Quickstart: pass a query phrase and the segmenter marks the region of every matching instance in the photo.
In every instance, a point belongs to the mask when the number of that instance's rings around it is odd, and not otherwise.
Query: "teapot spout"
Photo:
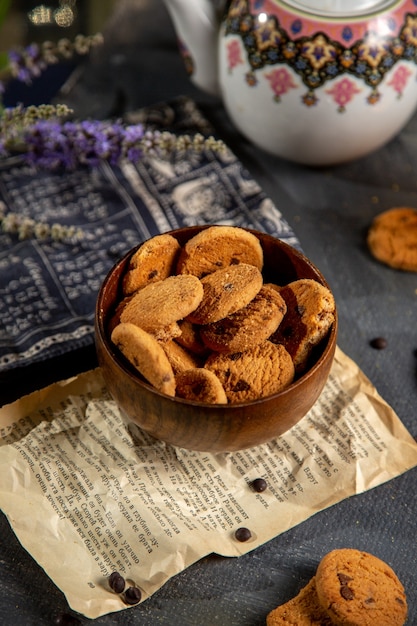
[[[225,5],[226,0],[163,0],[172,20],[178,39],[180,51],[191,79],[196,86],[212,95],[220,95],[218,76],[218,54],[217,47],[220,15]]]

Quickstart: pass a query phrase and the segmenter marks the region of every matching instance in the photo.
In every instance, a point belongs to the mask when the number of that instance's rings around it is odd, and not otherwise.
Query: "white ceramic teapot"
[[[197,86],[222,98],[225,108],[236,126],[250,141],[271,153],[301,163],[313,165],[330,165],[358,158],[379,148],[395,136],[412,116],[417,105],[417,0],[164,0],[177,32],[181,52],[192,79]]]

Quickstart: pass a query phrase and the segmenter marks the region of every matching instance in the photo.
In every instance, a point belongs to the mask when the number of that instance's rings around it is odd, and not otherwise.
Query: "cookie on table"
[[[177,263],[177,273],[192,274],[201,278],[206,275],[227,266],[242,263],[253,265],[261,270],[263,266],[263,251],[260,243],[256,236],[249,232],[238,227],[228,226],[213,226],[203,230],[188,241],[183,247]]]
[[[214,373],[207,369],[203,368],[194,368],[179,373],[176,377],[176,396],[185,399],[213,404],[227,404],[227,397],[224,389],[220,381]]]
[[[124,295],[129,295],[142,288],[152,282],[163,280],[172,274],[180,251],[181,247],[177,240],[172,236],[168,234],[162,234],[153,237],[142,244],[138,250],[131,257],[127,271],[123,279],[123,291]]]
[[[333,623],[321,606],[317,596],[315,576],[301,590],[294,598],[272,610],[267,616],[266,622],[266,626],[332,626]]]
[[[151,333],[155,333],[161,328],[166,328],[184,318],[198,306],[202,300],[204,294],[201,282],[197,277],[190,275],[182,275],[178,276],[171,276],[161,281],[151,283],[136,293],[127,303],[120,315],[120,321],[132,323]]]
[[[252,265],[241,263],[237,265],[232,265],[208,274],[200,280],[203,290],[203,296],[198,307],[188,314],[187,318],[190,322],[202,325],[215,322],[229,315],[246,306],[256,295],[260,291],[263,281],[262,275],[259,269]],[[179,276],[184,278],[191,275],[184,274]]]
[[[286,312],[286,304],[280,293],[270,287],[264,285],[247,306],[232,314],[216,322],[201,327],[200,335],[206,346],[215,352],[230,353],[244,351],[265,341],[277,328],[281,322]]]
[[[162,347],[154,337],[142,329],[135,325],[130,323],[121,323],[114,328],[111,336],[111,340],[117,347],[131,364],[142,374],[144,378],[158,390],[170,396],[174,396],[176,387],[174,373],[170,363]]]
[[[406,271],[417,272],[417,209],[406,207],[397,207],[383,212],[375,217],[368,231],[367,238],[367,245],[372,255],[381,262],[395,269]]]
[[[405,623],[407,616],[407,602],[404,588],[393,570],[384,561],[366,552],[347,548],[334,550],[326,555],[319,564],[316,574],[316,583],[317,595],[320,603],[336,626],[367,626],[371,624],[377,626],[401,626]]]
[[[271,337],[272,342],[283,344],[293,358],[296,374],[302,373],[306,369],[309,357],[314,347],[326,336],[335,320],[335,303],[333,295],[329,289],[314,279],[299,279],[280,288],[279,292],[287,304],[287,312],[277,330]]]
[[[294,367],[292,359],[284,346],[275,344],[267,340],[262,343],[246,351],[229,354],[213,353],[206,359],[205,367],[214,373],[219,379],[225,391],[229,403],[247,402],[274,394],[288,387],[294,379]]]

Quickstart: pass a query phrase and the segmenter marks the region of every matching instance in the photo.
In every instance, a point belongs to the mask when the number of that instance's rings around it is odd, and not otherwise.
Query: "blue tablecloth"
[[[6,211],[51,224],[73,225],[83,230],[82,240],[53,241],[32,238],[19,241],[17,235],[0,232],[0,372],[46,360],[93,343],[95,301],[101,282],[115,261],[139,242],[159,233],[184,226],[205,223],[227,223],[268,232],[299,248],[297,239],[278,209],[233,154],[227,151],[223,153],[177,155],[168,160],[146,159],[137,164],[124,163],[117,167],[104,163],[95,169],[84,168],[66,172],[37,171],[16,157],[0,161],[0,199],[5,205]],[[138,112],[135,118],[152,127],[187,133],[212,131],[192,100],[182,98]]]

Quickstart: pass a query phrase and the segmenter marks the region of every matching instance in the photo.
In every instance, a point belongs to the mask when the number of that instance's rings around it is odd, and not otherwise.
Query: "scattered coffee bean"
[[[133,605],[139,603],[142,595],[140,589],[136,587],[131,586],[126,589],[124,596],[124,600],[126,604]]]
[[[252,536],[251,531],[247,528],[243,527],[239,527],[235,532],[235,538],[240,542],[244,542],[248,541],[251,537]]]
[[[375,349],[381,350],[386,348],[387,346],[387,340],[383,337],[379,337],[372,339],[370,342],[371,347]]]
[[[125,579],[117,572],[113,572],[109,577],[108,582],[111,589],[116,593],[122,593],[125,587]]]
[[[252,482],[252,486],[255,491],[260,493],[261,492],[265,491],[267,489],[267,485],[266,481],[262,478],[257,478]]]

